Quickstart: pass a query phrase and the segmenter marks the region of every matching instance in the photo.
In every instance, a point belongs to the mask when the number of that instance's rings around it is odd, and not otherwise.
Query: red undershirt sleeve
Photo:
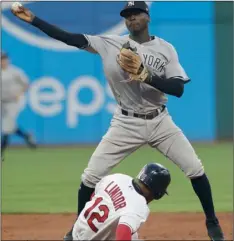
[[[127,240],[125,241],[131,240],[132,234],[130,227],[124,224],[120,224],[117,226],[116,233],[116,240]]]

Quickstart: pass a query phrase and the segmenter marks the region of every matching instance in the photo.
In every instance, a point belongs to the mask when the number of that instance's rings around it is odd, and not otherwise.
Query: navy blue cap
[[[149,15],[149,9],[147,4],[143,1],[128,1],[123,10],[120,12],[120,16],[125,17],[131,12],[138,11],[144,12]]]

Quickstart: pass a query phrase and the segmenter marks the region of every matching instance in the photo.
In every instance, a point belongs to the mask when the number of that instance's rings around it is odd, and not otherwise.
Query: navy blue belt
[[[142,114],[129,112],[125,110],[121,109],[122,114],[126,116],[132,116],[138,118],[146,119],[150,120],[154,118],[164,111],[166,107],[164,104],[163,106],[162,106],[154,111],[148,114]]]

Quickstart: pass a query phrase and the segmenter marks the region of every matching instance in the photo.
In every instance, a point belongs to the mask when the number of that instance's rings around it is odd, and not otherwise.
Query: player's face
[[[152,193],[150,192],[147,196],[146,198],[147,202],[148,203],[149,203],[154,200],[154,197]]]
[[[149,203],[154,200],[154,196],[150,189],[144,185],[142,185],[141,188],[142,192],[143,192],[146,199],[147,203]]]
[[[148,27],[149,20],[149,16],[146,13],[138,11],[134,11],[136,12],[129,12],[129,13],[125,18],[125,22],[126,26],[131,34],[136,35],[140,33]]]
[[[2,69],[6,69],[8,67],[9,63],[9,62],[8,58],[4,57],[2,58],[1,59],[1,65]]]

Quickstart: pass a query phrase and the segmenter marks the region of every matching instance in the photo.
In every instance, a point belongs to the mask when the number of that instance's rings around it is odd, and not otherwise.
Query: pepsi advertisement
[[[43,144],[97,144],[108,129],[115,109],[116,103],[103,71],[101,57],[62,43],[49,37],[36,28],[16,18],[11,12],[11,3],[5,1],[2,5],[2,50],[8,53],[12,64],[23,70],[29,79],[30,87],[26,94],[21,100],[21,111],[18,117],[18,122],[24,129],[33,133],[38,143]],[[150,34],[164,39],[172,44],[176,48],[180,62],[191,80],[185,87],[184,95],[180,98],[169,96],[167,107],[174,121],[191,141],[209,141],[215,139],[215,51],[214,20],[214,2],[149,2],[150,18]],[[124,20],[119,14],[126,2],[64,2],[24,2],[25,7],[29,9],[38,17],[69,32],[95,35],[106,35],[111,34],[122,35],[127,34]],[[21,140],[13,136],[11,143],[22,144]]]

